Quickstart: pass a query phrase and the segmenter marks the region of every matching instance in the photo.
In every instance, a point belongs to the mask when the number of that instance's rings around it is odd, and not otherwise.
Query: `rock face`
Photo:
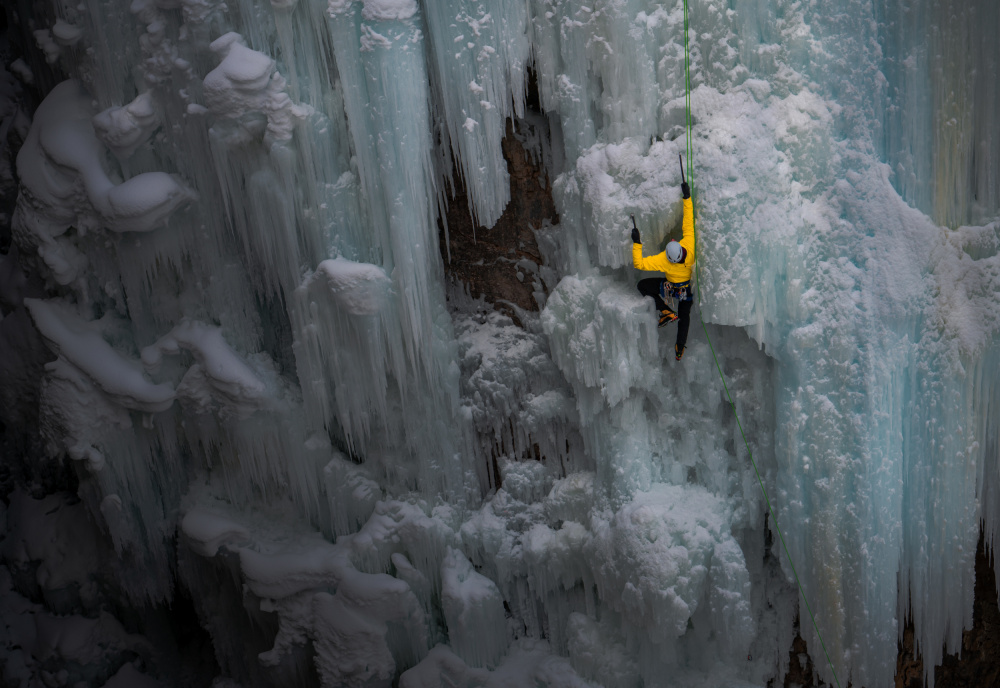
[[[501,217],[491,229],[475,224],[461,178],[456,180],[455,196],[450,199],[446,215],[447,236],[443,226],[440,232],[441,251],[449,277],[464,285],[474,299],[482,296],[502,309],[504,300],[526,310],[536,311],[540,308],[533,294],[542,288],[538,276],[542,259],[534,232],[545,224],[558,224],[559,220],[552,199],[550,180],[539,159],[534,159],[519,138],[512,122],[508,121],[507,133],[502,144],[511,182],[510,201]]]

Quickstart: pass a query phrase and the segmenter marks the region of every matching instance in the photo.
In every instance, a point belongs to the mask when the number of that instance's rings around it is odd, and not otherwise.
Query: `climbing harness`
[[[699,316],[717,368],[752,465],[754,469],[775,529],[781,542],[788,562],[820,643],[825,654],[836,684],[840,688],[841,685],[831,658],[826,646],[796,570],[757,466],[741,423],[717,356],[711,341],[706,324],[701,313],[701,288],[695,290],[698,294]],[[683,0],[684,36],[685,99],[686,117],[686,145],[689,186],[694,187],[693,147],[692,130],[689,30],[688,0]],[[694,228],[695,256],[698,248],[696,219],[697,214],[694,210],[694,195],[692,192],[692,224]],[[700,286],[700,263],[695,263],[695,283]],[[681,175],[684,182],[684,167],[681,159]]]
[[[660,296],[669,307],[675,312],[679,310],[680,301],[693,301],[693,293],[690,280],[682,283],[674,283],[664,280],[660,287]]]
[[[691,288],[691,282],[687,281],[682,283],[673,283],[665,280],[661,289],[661,296],[665,299],[669,298],[680,301],[692,300],[693,296]]]

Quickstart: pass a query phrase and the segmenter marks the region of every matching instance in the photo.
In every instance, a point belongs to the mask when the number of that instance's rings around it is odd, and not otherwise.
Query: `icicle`
[[[523,4],[508,5],[501,2],[481,3],[430,3],[426,5],[425,14],[433,57],[434,75],[451,144],[455,149],[460,173],[468,193],[474,217],[478,223],[490,227],[499,218],[509,199],[509,180],[500,145],[509,118],[523,115],[529,44],[527,40],[527,6]]]

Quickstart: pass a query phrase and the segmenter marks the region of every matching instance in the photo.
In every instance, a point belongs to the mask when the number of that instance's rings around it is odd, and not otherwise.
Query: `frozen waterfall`
[[[759,686],[783,679],[798,632],[826,685],[893,686],[899,640],[910,621],[928,678],[972,624],[975,555],[981,529],[992,552],[1000,525],[1000,119],[1000,6],[993,0],[690,1],[692,160],[687,160],[697,209],[699,284],[687,354],[675,362],[672,329],[657,330],[652,302],[637,293],[628,220],[634,214],[649,253],[680,230],[680,154],[685,152],[684,3],[646,0],[84,0],[78,4],[15,0],[8,9],[0,85],[0,240],[0,440],[7,456],[0,513],[0,650],[10,685],[432,687],[517,685],[634,687]],[[481,298],[448,277],[448,204],[463,189],[475,231],[487,234],[513,200],[504,136],[523,145],[559,218],[530,228],[543,262],[499,256],[530,290],[538,310]],[[187,650],[167,605],[187,608],[210,650]]]

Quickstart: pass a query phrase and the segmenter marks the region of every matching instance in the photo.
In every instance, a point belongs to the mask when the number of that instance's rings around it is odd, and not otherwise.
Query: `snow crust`
[[[369,315],[377,312],[381,309],[391,283],[388,277],[380,267],[372,264],[358,263],[340,257],[323,261],[318,266],[314,280],[323,279],[333,299],[348,313],[354,315]]]
[[[78,277],[85,264],[72,242],[61,236],[73,225],[81,234],[90,229],[104,228],[117,232],[134,231],[149,232],[162,225],[177,208],[191,200],[192,193],[174,177],[164,172],[147,172],[117,184],[110,179],[102,164],[100,145],[91,126],[91,100],[82,83],[70,80],[59,84],[36,111],[31,129],[17,157],[21,200],[15,212],[14,232],[22,246],[34,248],[50,268],[58,282],[66,285]]]
[[[211,42],[210,49],[222,57],[220,64],[205,76],[202,85],[207,107],[216,115],[238,119],[249,113],[263,113],[267,119],[267,135],[274,140],[283,141],[290,139],[297,121],[306,117],[309,111],[308,106],[294,104],[285,90],[285,80],[275,69],[275,61],[267,55],[247,47],[242,36],[234,32],[230,32]]]
[[[155,370],[159,368],[164,354],[176,354],[183,350],[190,351],[196,363],[189,367],[177,388],[176,395],[204,409],[214,402],[221,402],[226,408],[222,415],[233,413],[245,417],[259,408],[263,401],[266,387],[256,374],[225,341],[220,328],[195,321],[184,321],[143,351],[140,357],[145,368]]]
[[[174,401],[174,390],[167,384],[155,384],[146,379],[134,363],[117,352],[103,339],[98,331],[58,304],[36,299],[26,299],[24,303],[31,314],[35,324],[53,351],[92,379],[113,401],[127,408],[148,412],[165,411]]]
[[[412,18],[417,11],[417,3],[413,0],[363,0],[363,8],[362,15],[364,19],[372,21],[385,20],[402,20]]]
[[[121,160],[128,159],[136,149],[147,141],[159,124],[152,95],[149,91],[138,95],[129,105],[109,108],[96,114],[92,120],[96,136]]]

